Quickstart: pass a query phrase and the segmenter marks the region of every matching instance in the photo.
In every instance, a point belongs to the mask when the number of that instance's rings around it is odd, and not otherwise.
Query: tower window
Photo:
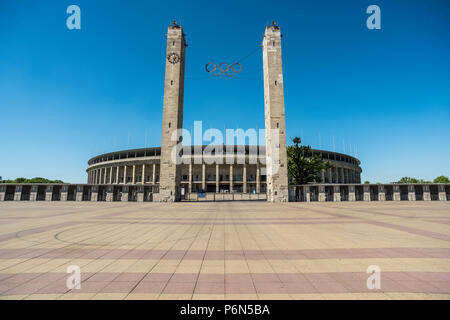
[[[169,122],[168,127],[171,128],[171,122]]]
[[[170,83],[172,87],[174,83],[174,82],[172,79]]]
[[[277,80],[276,79],[274,83],[276,87],[278,84]]]
[[[275,41],[274,40],[272,44],[273,44],[274,47],[275,45]]]
[[[279,123],[277,121],[277,128],[279,128]]]
[[[175,46],[175,41],[173,41],[172,44],[172,46]]]

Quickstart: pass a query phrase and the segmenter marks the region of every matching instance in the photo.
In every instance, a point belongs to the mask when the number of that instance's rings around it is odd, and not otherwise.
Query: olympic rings
[[[231,66],[224,62],[223,62],[218,65],[211,63],[206,64],[205,68],[206,72],[210,73],[215,76],[220,76],[224,74],[229,77],[231,77],[235,75],[240,72],[241,72],[242,68],[241,64],[237,62],[232,64]]]

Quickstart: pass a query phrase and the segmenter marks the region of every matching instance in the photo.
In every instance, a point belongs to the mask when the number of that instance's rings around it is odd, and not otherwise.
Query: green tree
[[[305,184],[313,182],[322,182],[321,173],[324,172],[333,167],[329,161],[325,161],[321,159],[320,155],[316,154],[313,157],[312,151],[310,146],[301,145],[301,139],[298,137],[292,139],[293,145],[287,147],[288,163],[288,170],[289,180],[291,184]]]
[[[414,183],[419,183],[419,180],[415,178],[407,177],[403,177],[397,182],[400,183],[404,183],[406,184],[411,183],[409,184]]]
[[[433,180],[434,183],[450,183],[450,179],[447,177],[442,175],[438,177]]]
[[[60,180],[49,180],[44,178],[38,177],[33,178],[29,179],[21,177],[19,178],[14,179],[16,180],[4,180],[0,181],[0,183],[42,183],[49,184],[53,183],[58,184],[63,184],[64,182]]]

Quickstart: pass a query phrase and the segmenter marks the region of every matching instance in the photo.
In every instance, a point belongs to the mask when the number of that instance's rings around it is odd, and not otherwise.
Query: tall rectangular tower
[[[185,47],[186,49],[185,36],[181,27],[175,22],[168,27],[167,40],[167,51],[166,58],[165,79],[162,128],[161,147],[160,174],[159,193],[154,194],[154,200],[161,202],[172,202],[180,200],[181,165],[176,163],[173,157],[177,144],[181,140],[177,138],[177,130],[182,129],[183,115],[184,82],[185,60]]]
[[[264,82],[265,110],[266,148],[267,198],[269,202],[288,202],[288,182],[285,121],[284,95],[283,82],[281,41],[281,34],[280,27],[272,23],[272,25],[266,27],[263,42],[263,60]]]

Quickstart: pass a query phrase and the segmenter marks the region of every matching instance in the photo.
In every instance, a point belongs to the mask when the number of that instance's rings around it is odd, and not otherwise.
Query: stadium
[[[183,163],[181,167],[181,186],[183,194],[202,191],[210,192],[263,193],[267,191],[266,184],[265,163],[252,163],[250,153],[249,146],[245,146],[245,156],[240,152],[240,148],[235,145],[233,154],[234,164],[226,164],[229,156],[226,152],[228,147],[224,146],[221,159],[215,159],[213,165],[202,159],[200,165],[195,158],[193,146],[189,156],[183,156]],[[139,185],[145,185],[149,187],[149,192],[154,193],[158,192],[158,187],[160,179],[160,173],[161,147],[148,148],[118,151],[95,156],[88,161],[87,176],[87,183],[94,185],[122,184]],[[312,155],[318,154],[325,160],[332,164],[333,168],[322,174],[322,183],[357,184],[361,183],[361,171],[360,162],[357,158],[341,153],[312,149]],[[265,147],[261,146],[257,148],[259,158],[265,158]],[[237,161],[238,157],[245,161]]]

